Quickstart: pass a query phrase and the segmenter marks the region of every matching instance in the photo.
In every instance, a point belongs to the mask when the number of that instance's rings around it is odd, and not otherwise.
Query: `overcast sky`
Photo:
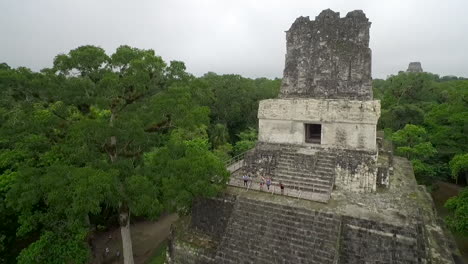
[[[373,54],[373,78],[382,78],[406,69],[409,61],[420,61],[425,71],[446,75],[468,76],[468,0],[370,0],[366,1],[336,0],[331,1],[307,0],[234,0],[230,1],[214,0],[6,0],[0,0],[0,62],[6,62],[12,67],[25,66],[36,70],[51,66],[54,56],[82,45],[90,44],[102,47],[110,54],[119,46],[123,44],[146,49],[153,49],[167,61],[180,60],[186,63],[188,71],[198,76],[210,71],[221,74],[234,73],[249,77],[281,77],[284,65],[285,47],[285,32],[298,16],[309,16],[314,19],[323,9],[330,8],[344,16],[351,10],[362,8],[371,22],[371,47]]]

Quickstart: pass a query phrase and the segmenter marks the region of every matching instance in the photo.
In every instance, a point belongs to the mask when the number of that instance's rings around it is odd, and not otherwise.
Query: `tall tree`
[[[223,187],[227,176],[224,166],[203,144],[190,142],[207,142],[207,128],[209,124],[209,108],[200,105],[195,93],[187,83],[191,78],[182,62],[173,63],[168,68],[164,61],[151,50],[141,50],[122,45],[109,58],[99,47],[85,46],[72,50],[69,54],[57,56],[53,68],[34,75],[45,84],[40,88],[48,91],[33,97],[23,96],[19,97],[15,112],[0,114],[6,122],[1,125],[0,132],[6,147],[0,154],[8,158],[2,166],[2,180],[9,179],[6,189],[6,203],[18,213],[18,234],[23,235],[35,233],[40,234],[40,238],[25,249],[18,258],[19,263],[83,263],[88,258],[85,239],[90,229],[89,215],[99,214],[103,208],[110,208],[118,213],[125,263],[134,263],[130,233],[130,215],[139,215],[155,218],[162,210],[188,207],[193,196],[213,195]],[[177,146],[171,149],[175,154],[186,143],[188,147],[180,162],[190,167],[187,162],[197,162],[190,174],[171,173],[171,166],[163,166],[161,171],[152,168],[159,166],[158,160],[177,159],[174,155],[167,155],[154,149],[163,149],[167,144]],[[175,207],[167,197],[172,197],[176,193],[181,193],[185,195]],[[168,184],[178,182],[175,178],[183,180],[189,178],[189,184]],[[145,153],[153,153],[151,162],[145,160]],[[32,97],[37,103],[25,103]]]

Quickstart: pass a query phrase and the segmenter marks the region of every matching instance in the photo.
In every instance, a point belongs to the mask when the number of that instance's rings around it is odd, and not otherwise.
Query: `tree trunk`
[[[122,247],[123,249],[124,264],[134,264],[132,245],[131,235],[130,230],[130,212],[129,208],[124,204],[120,204],[119,221],[121,232]],[[116,136],[111,136],[110,139],[111,151],[110,155],[111,163],[114,163],[117,157],[117,150],[116,148],[117,140]],[[110,127],[114,127],[115,114],[113,110],[111,110]]]
[[[90,217],[89,219],[89,214],[86,214],[85,216],[85,220],[84,220],[87,227],[89,228],[91,226]]]
[[[131,235],[130,230],[130,214],[128,210],[126,211],[121,211],[119,216],[122,242],[123,254],[124,260],[124,264],[134,264],[132,245]]]

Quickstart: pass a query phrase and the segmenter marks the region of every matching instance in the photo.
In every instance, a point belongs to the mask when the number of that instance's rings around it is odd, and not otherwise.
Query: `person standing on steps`
[[[284,195],[284,190],[285,186],[284,185],[280,180],[279,184],[281,191],[281,195]]]
[[[267,190],[268,190],[269,192],[271,183],[271,179],[269,176],[266,181]]]
[[[260,182],[260,191],[263,191],[263,187],[265,183],[265,179],[262,175]]]
[[[247,175],[243,175],[242,178],[243,178],[244,186],[245,187],[249,186],[248,185],[248,176]]]

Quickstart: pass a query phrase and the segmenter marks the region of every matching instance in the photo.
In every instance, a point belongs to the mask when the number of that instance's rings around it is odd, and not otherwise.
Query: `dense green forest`
[[[468,80],[461,78],[452,77],[440,78],[436,75],[428,73],[401,73],[384,80],[374,80],[374,97],[381,100],[382,111],[378,126],[385,131],[386,136],[393,141],[396,147],[395,151],[398,155],[406,157],[412,161],[417,179],[421,183],[429,184],[437,180],[449,180],[460,181],[466,184],[468,160]]]
[[[201,196],[212,196],[224,188],[228,175],[223,162],[234,151],[243,151],[255,141],[256,114],[259,100],[277,96],[280,80],[249,79],[236,75],[219,76],[213,73],[197,78],[186,72],[184,63],[177,61],[165,62],[151,50],[142,50],[121,45],[110,57],[99,47],[83,46],[55,57],[53,67],[37,72],[24,68],[11,69],[6,63],[0,66],[0,263],[86,263],[92,254],[87,239],[99,227],[119,224],[129,235],[130,216],[143,216],[154,220],[163,212],[174,211],[186,214],[193,198]],[[131,241],[123,236],[124,256],[130,254]]]
[[[166,62],[152,51],[122,46],[109,56],[99,47],[83,46],[55,57],[53,67],[34,72],[26,68],[12,68],[5,64],[0,64],[0,263],[86,263],[92,255],[89,240],[94,232],[110,226],[120,226],[124,234],[129,232],[131,217],[139,216],[154,220],[163,212],[187,213],[194,198],[214,196],[223,189],[228,175],[223,162],[253,147],[257,136],[257,110],[259,100],[277,97],[281,81],[263,78],[251,79],[235,75],[218,75],[212,72],[198,78],[186,72],[184,62],[176,61]],[[413,74],[401,73],[384,80],[374,80],[374,98],[382,100],[382,114],[379,127],[394,144],[396,153],[411,160],[418,181],[429,186],[437,180],[467,184],[468,168],[468,80],[423,73]],[[468,188],[458,196],[448,201],[447,206],[453,213],[447,222],[454,231],[468,235]],[[131,252],[131,240],[123,236],[124,256]]]

